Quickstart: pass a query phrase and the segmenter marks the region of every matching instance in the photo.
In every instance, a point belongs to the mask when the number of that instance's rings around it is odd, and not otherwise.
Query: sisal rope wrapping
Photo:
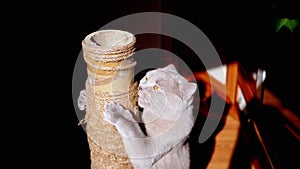
[[[85,38],[82,43],[84,59],[87,64],[88,77],[85,85],[86,89],[87,104],[86,105],[86,113],[84,121],[86,124],[86,129],[90,151],[91,165],[91,169],[131,169],[133,167],[125,151],[122,139],[116,128],[112,125],[103,119],[103,112],[105,104],[111,101],[113,101],[120,104],[134,113],[134,117],[138,118],[137,101],[137,83],[134,83],[134,67],[136,63],[133,59],[135,39],[134,35],[128,32],[116,30],[105,30],[92,33]]]

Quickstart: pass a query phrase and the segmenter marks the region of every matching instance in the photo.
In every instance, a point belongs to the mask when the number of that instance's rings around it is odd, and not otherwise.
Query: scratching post
[[[134,54],[135,47],[134,47],[136,39],[134,35],[128,32],[119,30],[104,30],[91,33],[82,41],[83,55],[85,61],[87,65],[87,74],[88,76],[85,84],[87,101],[85,119],[86,129],[90,151],[91,165],[91,169],[116,169],[133,168],[133,167],[125,151],[122,139],[116,128],[103,119],[103,109],[105,104],[111,101],[116,102],[135,113],[135,117],[137,118],[137,85],[134,81],[134,67],[136,63],[131,56]]]

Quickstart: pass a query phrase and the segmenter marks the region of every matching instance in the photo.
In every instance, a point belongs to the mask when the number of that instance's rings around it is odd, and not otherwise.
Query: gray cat
[[[189,145],[186,141],[195,121],[196,116],[193,112],[193,101],[197,86],[195,83],[191,83],[178,73],[174,65],[171,64],[165,67],[149,71],[140,81],[139,85],[138,102],[139,106],[143,108],[143,112],[141,114],[141,121],[137,121],[132,115],[130,111],[125,109],[120,105],[113,102],[106,104],[104,114],[105,120],[115,126],[121,135],[123,140],[126,151],[135,169],[162,169],[166,168],[177,169],[188,169],[190,166]],[[146,130],[144,133],[138,122],[143,122]]]

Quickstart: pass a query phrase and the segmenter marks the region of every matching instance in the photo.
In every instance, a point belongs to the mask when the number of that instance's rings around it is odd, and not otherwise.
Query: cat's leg
[[[124,108],[120,105],[114,102],[109,102],[111,103],[106,104],[104,108],[104,119],[110,123],[115,126],[122,136],[138,138],[144,138],[145,136],[140,127],[134,118],[130,111]]]
[[[187,143],[185,144],[180,144],[175,147],[167,154],[160,159],[151,169],[161,169],[165,168],[178,169],[189,169],[190,167],[190,159],[189,144]]]
[[[104,109],[104,119],[116,127],[122,137],[126,152],[129,158],[135,169],[146,169],[150,168],[155,163],[156,159],[152,157],[157,146],[153,145],[155,142],[151,139],[147,138],[145,134],[142,131],[138,124],[134,119],[131,113],[120,105],[112,102],[107,104]]]

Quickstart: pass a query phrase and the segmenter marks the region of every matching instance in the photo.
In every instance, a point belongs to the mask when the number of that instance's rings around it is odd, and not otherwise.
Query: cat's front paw
[[[119,113],[117,108],[117,104],[113,102],[111,102],[107,103],[104,107],[104,111],[103,113],[104,117],[104,121],[105,120],[113,125],[115,125],[117,122],[121,117],[120,113]]]
[[[116,103],[112,102],[105,105],[103,114],[104,116],[104,120],[105,120],[116,127],[116,128],[122,136],[124,135],[128,137],[142,137],[146,136],[144,134],[140,129],[139,125],[138,124],[133,117],[133,116],[130,111],[124,108],[120,105]]]
[[[121,119],[124,120],[135,121],[132,115],[129,111],[130,110],[125,109],[120,105],[114,102],[108,102],[104,107],[104,119],[110,123],[114,125],[116,125],[117,121]]]

